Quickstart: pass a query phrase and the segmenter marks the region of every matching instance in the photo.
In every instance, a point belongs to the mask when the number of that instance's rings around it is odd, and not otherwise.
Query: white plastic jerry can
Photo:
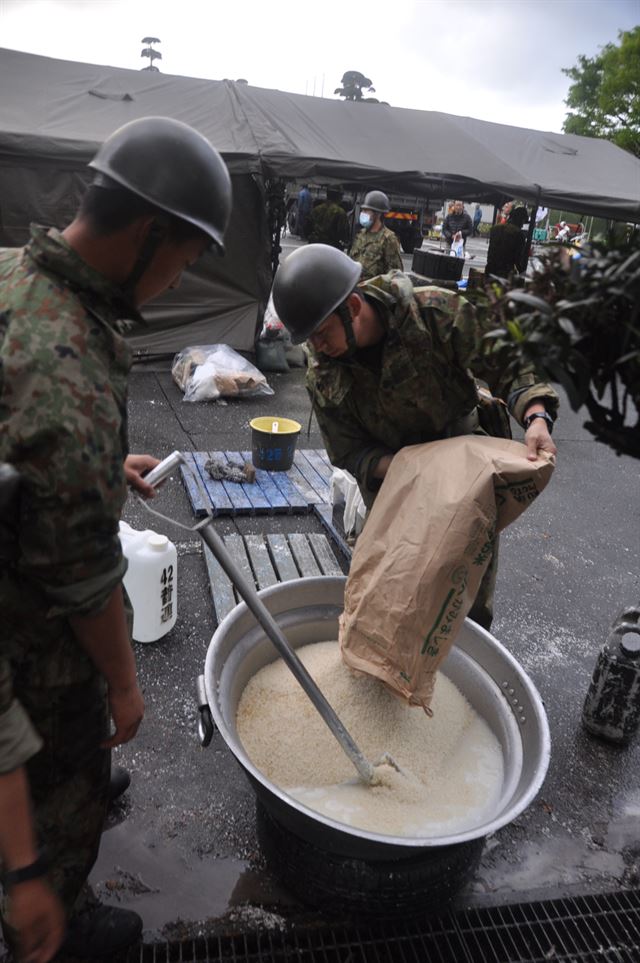
[[[123,553],[128,561],[128,568],[123,580],[133,608],[133,640],[140,642],[152,642],[161,638],[174,627],[177,617],[177,552],[174,544],[165,536],[151,530],[137,531],[121,520],[119,530]]]

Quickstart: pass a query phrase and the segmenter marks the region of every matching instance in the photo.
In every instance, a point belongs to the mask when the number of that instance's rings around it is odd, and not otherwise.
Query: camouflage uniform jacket
[[[388,273],[393,270],[403,270],[403,266],[399,242],[395,233],[388,228],[383,226],[378,232],[363,230],[356,236],[350,252],[350,257],[363,265],[362,280],[367,280],[376,276]]]
[[[118,537],[118,524],[126,493],[123,463],[127,453],[126,384],[131,362],[130,350],[120,332],[123,317],[138,316],[123,304],[117,287],[86,264],[56,232],[33,228],[31,241],[24,249],[0,249],[0,460],[15,464],[22,478],[12,549],[12,561],[0,576],[0,609],[3,615],[0,642],[0,771],[21,763],[30,743],[20,705],[11,699],[9,677],[12,668],[39,688],[82,682],[94,671],[89,658],[77,643],[68,622],[69,614],[99,612],[127,569]]]
[[[485,274],[494,274],[499,276],[506,277],[513,271],[522,272],[526,270],[527,262],[527,234],[514,224],[506,223],[493,226],[490,231]]]
[[[310,216],[309,242],[326,244],[342,250],[347,246],[349,239],[349,222],[345,211],[337,202],[327,202],[319,205],[312,210]]]
[[[357,352],[354,357],[343,360],[312,353],[307,376],[307,386],[331,463],[349,471],[358,481],[366,506],[370,507],[381,484],[370,476],[379,458],[408,445],[426,442],[475,429],[463,427],[472,419],[478,400],[476,378],[495,386],[477,362],[478,343],[482,333],[473,306],[458,294],[433,286],[413,288],[408,277],[398,271],[362,284],[358,290],[375,306],[387,333],[380,345]],[[538,382],[533,372],[524,371],[500,392],[508,399],[510,412],[520,424],[528,404],[535,398],[544,398],[548,408],[554,413],[558,398],[552,387]]]

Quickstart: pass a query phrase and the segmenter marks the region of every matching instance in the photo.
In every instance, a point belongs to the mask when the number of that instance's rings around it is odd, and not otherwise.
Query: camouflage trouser
[[[493,618],[494,596],[498,562],[499,538],[496,535],[492,557],[479,586],[475,600],[467,616],[476,622],[484,628],[490,630]]]
[[[14,690],[44,742],[44,747],[26,763],[39,845],[46,847],[50,864],[49,881],[69,913],[74,905],[97,857],[101,833],[106,815],[110,772],[110,750],[100,749],[100,742],[108,736],[109,718],[105,682],[98,674],[81,684],[35,690],[14,677]],[[11,943],[11,931],[3,919],[3,929],[7,942]]]

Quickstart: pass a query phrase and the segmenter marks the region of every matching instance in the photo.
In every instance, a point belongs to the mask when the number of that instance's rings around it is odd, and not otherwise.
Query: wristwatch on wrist
[[[35,861],[25,866],[16,869],[3,871],[2,882],[5,889],[7,889],[18,884],[26,882],[43,877],[48,872],[49,863],[45,853],[42,849],[38,855]]]
[[[533,420],[537,418],[541,418],[545,420],[547,424],[550,435],[553,429],[554,420],[548,412],[544,411],[545,412],[535,412],[524,417],[523,421],[523,425],[525,432],[528,430]]]

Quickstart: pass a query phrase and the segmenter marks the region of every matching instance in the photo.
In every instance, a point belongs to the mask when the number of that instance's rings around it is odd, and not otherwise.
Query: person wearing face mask
[[[511,435],[508,426],[483,410],[483,381],[501,400],[494,404],[522,426],[529,459],[535,460],[539,451],[557,453],[551,435],[559,400],[554,388],[540,381],[532,368],[504,373],[486,368],[480,350],[483,331],[473,306],[462,295],[431,285],[415,288],[406,274],[396,271],[361,283],[360,266],[345,255],[321,244],[296,250],[280,265],[273,284],[274,307],[296,345],[306,340],[311,349],[307,373],[307,388],[331,463],[355,476],[367,509],[372,506],[396,452],[407,446],[465,434]],[[497,545],[469,616],[487,629],[491,625]]]
[[[170,118],[148,117],[126,123],[107,138],[90,164],[94,177],[72,222],[62,231],[34,226],[25,248],[0,251],[0,460],[14,467],[20,478],[16,504],[3,529],[4,564],[0,568],[0,803],[4,938],[20,961],[47,963],[59,946],[66,957],[110,959],[139,939],[143,922],[135,912],[97,903],[85,884],[97,855],[109,799],[111,748],[133,739],[145,712],[130,638],[131,623],[122,581],[126,567],[117,530],[129,483],[148,496],[154,491],[141,475],[158,460],[127,454],[127,381],[133,353],[123,335],[133,321],[143,321],[138,308],[179,281],[183,271],[212,246],[222,254],[231,208],[231,180],[223,160],[207,139],[191,127]]]
[[[366,280],[393,270],[403,270],[400,245],[396,234],[384,225],[384,216],[390,209],[388,197],[381,191],[371,191],[365,196],[358,220],[362,228],[356,237],[350,251],[350,257],[362,265],[362,279]]]

